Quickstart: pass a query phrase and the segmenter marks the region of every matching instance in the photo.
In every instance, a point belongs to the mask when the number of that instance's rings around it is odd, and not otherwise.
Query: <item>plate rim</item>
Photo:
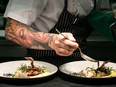
[[[63,71],[62,67],[63,67],[68,64],[76,62],[86,62],[86,60],[81,60],[77,61],[74,61],[68,62],[64,64],[63,64],[59,67],[59,71],[64,74],[74,78],[81,79],[85,79],[96,80],[103,79],[101,80],[106,79],[112,79],[116,78],[116,75],[115,77],[111,77],[101,78],[95,78],[83,77],[75,76],[68,73],[71,73],[67,71]],[[115,62],[108,62],[111,63],[116,64]],[[99,61],[102,62],[104,61]]]
[[[39,62],[51,65],[52,66],[56,69],[48,75],[43,76],[39,77],[29,78],[15,78],[2,76],[0,74],[0,78],[7,79],[20,80],[29,80],[36,79],[40,79],[52,76],[53,75],[58,72],[58,67],[55,65],[51,63],[44,61],[34,60],[35,62]],[[14,61],[8,61],[2,62],[1,61],[0,66],[3,64],[17,62],[31,62],[27,60],[12,60]],[[36,63],[36,65],[37,65],[37,64]],[[38,63],[38,65],[39,65],[39,64]],[[46,67],[46,66],[45,65],[45,67]]]

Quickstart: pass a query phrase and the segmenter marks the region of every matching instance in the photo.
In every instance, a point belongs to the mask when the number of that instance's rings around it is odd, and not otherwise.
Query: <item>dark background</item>
[[[0,13],[4,13],[6,6],[8,2],[8,0],[0,0]]]

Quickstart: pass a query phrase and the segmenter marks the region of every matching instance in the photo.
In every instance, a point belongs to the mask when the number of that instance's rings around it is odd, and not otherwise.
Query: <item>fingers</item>
[[[71,33],[61,33],[71,41],[76,42],[76,40]]]
[[[73,49],[77,49],[78,48],[78,44],[77,43],[67,39],[63,40],[62,42],[62,40],[59,42],[63,43],[69,47]]]
[[[72,38],[73,41],[67,39],[67,38],[62,37],[58,36],[61,38],[57,41],[55,41],[56,46],[56,50],[55,50],[58,55],[63,56],[67,56],[72,55],[74,51],[78,48],[78,44],[76,42],[72,42],[76,39]]]
[[[78,44],[76,42],[75,38],[73,36],[71,33],[63,33],[66,36],[65,38],[63,35],[60,34],[56,34],[53,37],[50,44],[49,45],[53,50],[55,50],[56,54],[60,55],[60,56],[69,56],[69,55],[72,55],[74,51],[78,48]],[[67,38],[66,38],[67,37]],[[69,39],[68,39],[69,38]]]
[[[69,46],[59,41],[56,41],[55,44],[57,45],[57,49],[63,48],[61,49],[69,50],[71,48]]]
[[[72,49],[77,49],[78,48],[78,44],[77,44],[76,40],[71,33],[62,33],[64,36],[60,35],[58,36],[62,38],[59,39],[60,43],[64,43],[63,44],[68,46],[69,47],[71,48],[69,49],[74,48]],[[65,39],[64,35],[65,36],[67,37]]]
[[[69,56],[73,54],[74,49],[70,49],[68,46],[67,49],[63,47],[58,47],[56,51],[56,55],[57,54],[61,56]]]

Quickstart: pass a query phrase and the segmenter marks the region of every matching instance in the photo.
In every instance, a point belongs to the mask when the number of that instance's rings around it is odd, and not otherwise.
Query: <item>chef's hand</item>
[[[61,33],[67,37],[68,38],[66,38],[60,34],[57,34],[53,35],[52,39],[50,40],[49,45],[54,51],[55,49],[56,54],[60,55],[61,56],[68,56],[72,55],[74,51],[78,48],[78,44],[77,44],[75,39],[71,33]]]

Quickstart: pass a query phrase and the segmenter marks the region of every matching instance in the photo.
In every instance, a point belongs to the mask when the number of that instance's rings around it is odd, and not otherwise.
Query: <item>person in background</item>
[[[78,60],[78,57],[80,57],[78,50],[79,45],[80,47],[84,52],[86,50],[87,46],[87,38],[90,34],[92,30],[92,29],[87,22],[87,16],[93,11],[96,6],[97,0],[9,0],[6,11],[4,15],[4,16],[7,20],[5,31],[5,35],[6,39],[10,40],[18,44],[27,48],[27,56],[30,56],[39,60],[43,60],[57,65],[62,64],[69,61]],[[64,37],[56,32],[56,28],[57,29],[64,34],[67,38]],[[107,2],[108,0],[104,1]]]

